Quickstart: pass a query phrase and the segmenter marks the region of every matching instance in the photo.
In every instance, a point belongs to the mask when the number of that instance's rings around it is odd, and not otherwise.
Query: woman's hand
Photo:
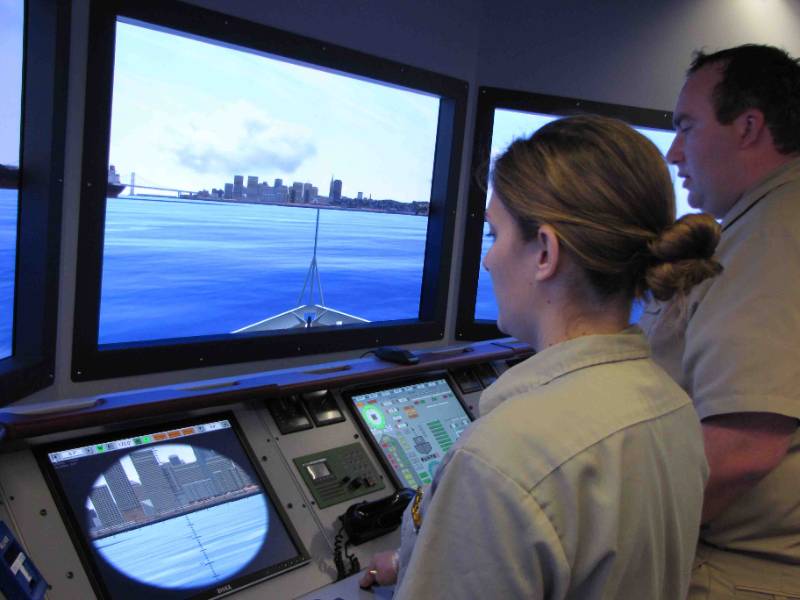
[[[365,589],[370,587],[376,584],[381,585],[391,585],[396,583],[398,571],[399,557],[397,551],[386,551],[375,554],[372,558],[365,572],[359,582],[360,586]]]

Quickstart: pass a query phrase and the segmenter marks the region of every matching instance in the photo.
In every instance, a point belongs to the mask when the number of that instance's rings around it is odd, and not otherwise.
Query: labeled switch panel
[[[484,387],[470,366],[453,369],[451,372],[462,393],[465,394],[481,391]]]
[[[499,377],[490,363],[481,363],[473,366],[473,370],[479,379],[483,387],[489,387]]]
[[[39,572],[5,523],[0,520],[0,564],[0,596],[12,600],[39,600],[43,598],[48,587],[47,583]]]
[[[321,390],[303,394],[302,399],[315,424],[319,427],[344,421],[345,418],[338,406],[336,400],[333,395],[329,390]]]
[[[273,400],[268,401],[268,408],[281,434],[285,435],[294,432],[310,429],[313,427],[309,416],[304,405],[297,396],[289,396]]]
[[[320,509],[347,501],[384,488],[385,483],[373,466],[361,444],[355,443],[300,457],[294,459],[295,465]]]

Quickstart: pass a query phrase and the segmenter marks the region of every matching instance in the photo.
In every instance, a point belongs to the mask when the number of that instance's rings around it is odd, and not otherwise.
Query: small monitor
[[[347,394],[348,403],[388,471],[392,474],[397,486],[414,488],[432,482],[436,471],[444,456],[471,422],[471,418],[447,377],[441,376],[352,391]]]
[[[120,599],[168,599],[213,598],[309,562],[308,555],[266,480],[254,462],[231,413],[63,442],[38,449],[37,456],[100,598]]]

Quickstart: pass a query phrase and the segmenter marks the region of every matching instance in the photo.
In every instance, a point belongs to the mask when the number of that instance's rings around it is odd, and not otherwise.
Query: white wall
[[[251,0],[193,0],[194,4],[466,80],[471,86],[461,178],[461,211],[458,217],[454,266],[460,264],[460,248],[469,175],[473,117],[477,85],[488,85],[659,109],[671,109],[693,49],[705,46],[709,51],[746,42],[769,43],[782,46],[795,56],[800,55],[800,2],[796,0],[616,0],[610,3],[587,0],[394,0],[300,0],[270,3]],[[49,401],[133,388],[224,376],[285,367],[316,359],[273,361],[76,384],[70,380],[70,371],[81,154],[88,10],[86,0],[74,1],[68,117],[56,384],[29,398],[25,402]],[[453,272],[448,331],[452,342],[458,272]],[[329,360],[361,353],[323,357]]]

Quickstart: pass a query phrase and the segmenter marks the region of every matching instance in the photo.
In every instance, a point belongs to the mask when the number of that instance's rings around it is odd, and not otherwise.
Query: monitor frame
[[[468,84],[464,81],[173,0],[91,0],[86,97],[87,108],[84,127],[81,200],[71,376],[78,381],[322,353],[436,340],[444,338],[449,279]],[[105,195],[106,167],[109,155],[115,40],[115,20],[120,16],[202,37],[363,78],[441,96],[435,148],[426,245],[418,319],[380,321],[361,325],[237,334],[223,334],[99,345],[98,341],[106,201]]]
[[[110,430],[103,433],[78,436],[34,447],[34,456],[85,571],[94,590],[100,598],[111,598],[110,593],[103,581],[100,570],[93,559],[89,541],[83,534],[78,524],[79,515],[74,514],[69,500],[64,491],[55,469],[48,457],[48,453],[61,451],[72,447],[103,442],[113,438],[130,437],[151,433],[156,429],[176,429],[210,421],[227,420],[231,423],[231,428],[250,464],[252,470],[273,508],[278,515],[288,535],[298,552],[297,557],[291,561],[291,565],[262,576],[248,578],[234,589],[240,590],[308,564],[311,558],[296,529],[279,499],[267,475],[263,470],[232,411],[226,411],[197,416],[189,416],[181,420],[170,419],[166,421],[152,420],[150,424]],[[204,597],[216,597],[220,595],[227,595],[227,591],[221,594],[212,594]]]
[[[49,386],[54,382],[62,207],[62,190],[64,182],[64,155],[71,7],[67,1],[26,0],[23,30],[22,106],[21,112],[17,231],[12,340],[12,355],[0,360],[0,406]]]
[[[361,434],[368,442],[370,447],[397,490],[407,487],[394,471],[378,442],[374,437],[362,417],[353,400],[353,396],[367,394],[392,389],[406,385],[422,383],[435,380],[444,379],[450,388],[459,404],[470,421],[474,422],[475,418],[467,406],[460,390],[449,371],[436,371],[416,376],[406,376],[401,378],[387,380],[379,384],[370,384],[351,387],[341,390],[342,399]]]
[[[487,319],[475,319],[475,313],[483,237],[486,196],[491,156],[491,147],[495,110],[502,109],[566,116],[581,114],[598,114],[623,120],[633,126],[661,129],[673,129],[672,112],[621,105],[493,87],[479,87],[472,153],[471,173],[459,288],[459,298],[456,319],[456,339],[460,341],[474,341],[508,337],[497,328],[496,321]]]

